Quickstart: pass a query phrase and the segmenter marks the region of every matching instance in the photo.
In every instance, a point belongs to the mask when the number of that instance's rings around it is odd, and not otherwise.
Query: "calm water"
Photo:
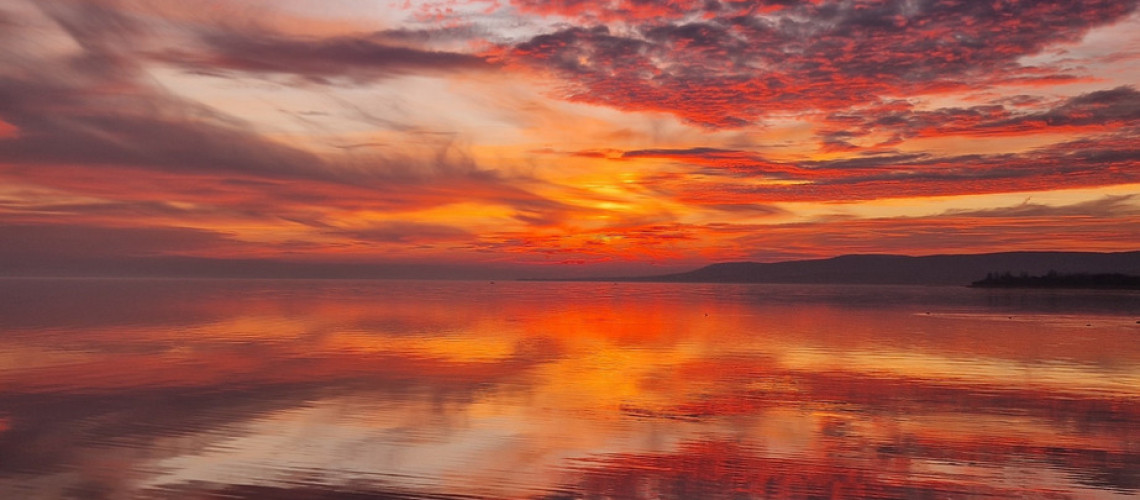
[[[61,280],[0,280],[0,498],[483,498],[730,499],[757,498],[1114,498],[1140,495],[1140,292],[1003,291],[932,287],[463,282]]]

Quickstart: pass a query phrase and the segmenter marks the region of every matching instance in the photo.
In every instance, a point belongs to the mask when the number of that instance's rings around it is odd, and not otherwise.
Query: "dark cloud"
[[[999,252],[1016,250],[1037,251],[1044,249],[1059,251],[1117,251],[1135,248],[1135,236],[1140,230],[1140,218],[1127,216],[1106,218],[1084,217],[1078,220],[1062,217],[942,215],[937,216],[878,219],[840,218],[802,223],[767,225],[761,229],[744,232],[736,240],[738,245],[753,254],[752,258],[769,261],[827,257],[850,253],[893,253],[906,255],[957,254]]]
[[[124,55],[99,52],[104,44],[99,30],[75,30],[76,36],[93,37],[97,40],[77,39],[78,44],[97,48],[85,53],[105,66],[46,60],[0,72],[0,118],[19,129],[16,136],[0,139],[0,155],[10,164],[60,165],[65,164],[128,166],[172,172],[240,174],[281,179],[301,179],[342,183],[382,182],[408,184],[439,176],[464,177],[493,183],[494,174],[481,169],[446,138],[434,143],[435,151],[426,159],[376,153],[349,161],[345,158],[331,159],[263,137],[238,118],[167,93],[134,77],[138,62]]]
[[[1140,122],[1140,92],[1128,85],[1089,93],[1067,99],[1053,107],[1037,111],[1019,112],[1002,104],[993,104],[963,108],[943,108],[931,111],[917,111],[907,101],[887,101],[856,109],[831,114],[826,118],[827,128],[820,134],[824,144],[830,144],[875,133],[889,132],[896,138],[928,137],[951,135],[983,136],[1010,135],[1046,132],[1091,132],[1125,127]]]
[[[326,163],[313,154],[268,140],[235,123],[233,119],[202,106],[136,87],[131,95],[107,100],[95,96],[84,98],[85,88],[56,85],[52,82],[16,81],[0,76],[0,95],[9,98],[0,101],[0,116],[20,129],[17,137],[0,141],[0,154],[10,163],[111,165],[175,171],[240,173],[278,177],[325,179],[338,176]]]
[[[592,28],[573,27],[535,37],[508,49],[503,57],[509,63],[548,70],[564,79],[563,95],[568,99],[612,106],[623,110],[668,112],[698,124],[715,128],[744,126],[772,112],[842,109],[886,96],[944,92],[1002,83],[1070,80],[1075,77],[1060,69],[1021,66],[1017,60],[1057,43],[1076,41],[1091,28],[1120,19],[1136,9],[1136,0],[957,2],[890,0],[863,2],[844,0],[817,2],[761,2],[753,4],[686,2],[665,5],[635,1],[606,2],[591,6],[581,2],[521,3],[524,9],[598,23]],[[614,8],[654,13],[646,16],[630,15],[615,21],[601,11]],[[608,28],[608,24],[630,26],[619,30]]]
[[[705,205],[705,207],[725,212],[729,212],[751,216],[770,216],[787,215],[791,213],[789,211],[776,206],[770,205],[748,203],[734,204],[722,203],[724,204],[711,204]]]
[[[34,199],[35,193],[19,193],[24,199],[19,201],[9,200],[0,200],[0,208],[23,211],[30,214],[43,214],[50,215],[60,213],[72,214],[79,213],[151,215],[168,215],[185,213],[186,209],[161,201],[113,202],[104,203],[94,202],[72,202],[38,201]]]
[[[35,224],[0,224],[0,276],[154,276],[177,277],[316,278],[478,279],[512,277],[521,271],[517,268],[474,260],[453,259],[445,262],[430,258],[417,259],[402,255],[391,258],[379,258],[374,254],[366,258],[314,258],[320,251],[338,247],[336,242],[311,243],[307,241],[272,243],[242,241],[239,234],[180,227],[122,227],[76,223],[54,224],[47,222]],[[321,231],[327,237],[356,238],[359,243],[398,244],[406,248],[458,239],[459,243],[470,242],[469,235],[440,226],[396,223],[388,226],[380,225],[370,231]],[[302,253],[310,258],[295,258]]]
[[[169,254],[189,254],[231,249],[241,244],[232,239],[232,234],[189,228],[167,227],[112,227],[72,224],[36,225],[0,225],[0,259],[7,271],[18,270],[23,263],[62,258],[88,259],[112,256],[129,258]]]
[[[141,34],[145,31],[138,20],[106,3],[45,2],[37,4],[82,49],[76,54],[50,60],[16,52],[0,56],[7,64],[0,69],[0,117],[20,130],[14,138],[0,140],[0,154],[8,163],[45,165],[66,164],[134,166],[173,171],[206,171],[317,178],[327,176],[325,163],[312,154],[265,139],[251,131],[247,123],[215,110],[174,96],[147,83],[141,75],[141,60],[129,50],[142,42]]]
[[[1059,127],[1109,126],[1118,126],[1140,122],[1140,92],[1129,86],[1122,86],[1112,89],[1093,92],[1077,96],[1052,109],[1042,113],[1014,117],[1007,123],[997,123],[992,126],[999,129],[1007,126],[1034,127],[1032,126]]]
[[[704,158],[738,157],[749,154],[743,151],[717,148],[703,147],[695,147],[684,149],[651,149],[627,151],[621,154],[621,158],[688,158],[693,157]]]
[[[397,44],[424,44],[441,41],[467,41],[488,35],[486,30],[478,26],[470,24],[457,24],[459,25],[434,26],[427,28],[402,28],[383,30],[372,33],[370,37],[387,42]]]
[[[357,240],[368,242],[388,243],[420,244],[438,242],[463,242],[470,241],[475,235],[461,229],[445,225],[409,222],[405,221],[394,221],[385,223],[375,224],[366,228],[329,231],[331,235],[347,237]]]
[[[428,33],[390,32],[358,37],[302,38],[269,32],[214,29],[200,34],[200,40],[205,47],[202,52],[176,51],[159,54],[159,58],[197,72],[216,74],[227,71],[301,76],[311,82],[326,83],[333,78],[346,78],[352,81],[361,82],[399,75],[471,70],[487,70],[494,67],[481,57],[462,53],[429,50],[390,43],[386,39],[430,37]]]
[[[616,160],[621,160],[622,151],[617,149],[607,148],[591,149],[571,151],[563,151],[547,147],[548,148],[541,148],[528,151],[528,153],[536,155],[549,155],[564,156],[582,158],[590,158]]]
[[[788,201],[864,200],[868,199],[1027,191],[1124,184],[1140,182],[1140,152],[1131,130],[1062,143],[1022,153],[943,156],[930,153],[895,153],[862,155],[831,160],[792,163],[773,161],[753,152],[718,149],[648,150],[634,152],[637,158],[659,158],[694,167],[694,171],[714,178],[706,181],[693,180],[684,175],[649,176],[644,182],[653,189],[677,197],[680,202],[707,205],[766,203]],[[745,178],[778,180],[783,182],[759,185],[716,178]]]
[[[806,165],[821,173],[805,185],[774,188],[773,192],[796,193],[811,199],[824,199],[830,194],[839,199],[869,199],[889,197],[922,196],[1045,190],[1131,183],[1140,181],[1140,149],[1133,147],[1120,148],[1112,143],[1092,144],[1082,147],[1071,145],[1054,146],[1020,154],[965,155],[946,157],[923,154],[822,162]]]
[[[73,2],[62,0],[49,0],[35,3],[36,7],[68,35],[82,50],[81,54],[69,61],[77,72],[97,74],[105,78],[113,78],[117,76],[133,76],[133,70],[138,68],[127,57],[128,49],[146,30],[142,22],[133,16],[117,8],[116,2]]]
[[[759,13],[770,13],[793,7],[809,6],[819,3],[811,0],[675,0],[665,2],[656,0],[605,0],[601,1],[581,0],[515,0],[510,2],[523,12],[544,15],[555,15],[587,23],[628,21],[637,22],[694,17],[705,15],[738,16]]]
[[[781,179],[810,175],[810,173],[797,165],[772,161],[754,152],[742,150],[701,147],[682,149],[652,149],[628,151],[620,155],[621,159],[661,159],[684,165],[700,166],[702,173],[719,176],[762,177]]]
[[[139,200],[96,202],[63,202],[44,200],[38,202],[33,200],[15,201],[0,200],[0,210],[5,211],[5,220],[10,223],[29,222],[49,222],[63,216],[75,221],[88,220],[153,217],[158,218],[180,217],[211,214],[216,211],[208,207],[187,207],[164,201],[154,200]]]

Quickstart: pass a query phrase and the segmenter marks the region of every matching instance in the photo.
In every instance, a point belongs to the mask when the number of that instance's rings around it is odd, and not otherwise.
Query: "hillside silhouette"
[[[980,278],[996,272],[1014,275],[1041,275],[1051,272],[1069,274],[1140,274],[1140,251],[1111,253],[1077,252],[1009,252],[984,254],[913,256],[874,254],[846,255],[827,259],[792,261],[775,263],[735,262],[714,264],[689,272],[650,276],[603,279],[618,281],[741,283],[820,283],[843,284],[894,284],[969,285]]]

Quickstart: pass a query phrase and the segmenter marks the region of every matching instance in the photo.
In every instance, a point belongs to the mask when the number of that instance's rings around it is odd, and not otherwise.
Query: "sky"
[[[1021,251],[1120,251],[1140,249],[1140,11],[1137,0],[761,0],[553,0],[205,0],[201,1],[9,0],[0,4],[0,274],[184,274],[379,275],[399,277],[580,276],[669,272],[725,261],[771,262],[861,253],[920,255]]]

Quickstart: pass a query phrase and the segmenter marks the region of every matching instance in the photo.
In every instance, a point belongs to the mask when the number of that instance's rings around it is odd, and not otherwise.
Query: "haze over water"
[[[939,287],[402,281],[68,280],[0,279],[0,498],[878,498],[1108,498],[1136,496],[1140,485],[1140,293],[1128,292],[983,290]]]

